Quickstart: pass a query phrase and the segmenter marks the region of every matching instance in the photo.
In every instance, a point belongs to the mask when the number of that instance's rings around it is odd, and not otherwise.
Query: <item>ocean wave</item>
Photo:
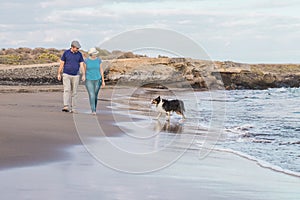
[[[161,116],[162,125],[157,128],[164,134],[176,134],[180,133],[181,137],[197,134],[197,139],[200,135],[205,143],[209,139],[208,130],[212,127],[213,113],[217,108],[213,106],[226,104],[226,112],[220,115],[224,121],[218,142],[218,147],[231,148],[245,153],[238,153],[245,155],[249,154],[256,157],[247,156],[267,168],[273,168],[278,171],[283,171],[289,175],[289,170],[300,172],[299,158],[300,158],[299,152],[300,138],[298,134],[300,130],[297,103],[300,99],[300,89],[278,88],[280,89],[231,91],[225,91],[226,95],[223,99],[219,96],[211,96],[209,92],[182,93],[181,98],[185,101],[187,119],[181,124],[177,125],[172,123],[176,123],[180,120],[175,114],[171,116],[171,123],[165,126],[165,118]],[[119,99],[117,95],[112,104],[112,109],[116,109],[124,114],[129,114],[131,118],[146,120],[154,127],[157,127],[156,121],[152,121],[157,115],[156,110],[150,106],[148,97],[154,94],[150,92],[145,96],[138,97],[136,94],[134,98],[123,97]],[[268,166],[265,161],[261,161],[256,158],[262,159],[275,165]],[[192,100],[196,95],[197,101]],[[179,150],[181,145],[176,145]],[[186,143],[182,146],[186,147]]]
[[[217,147],[213,150],[217,151],[231,153],[239,156],[246,159],[254,162],[259,166],[265,168],[281,173],[293,176],[298,177],[300,178],[300,174],[299,172],[291,171],[293,170],[284,169],[281,167],[270,163],[255,157],[239,151],[234,151],[236,150],[221,148]]]
[[[293,142],[280,142],[279,145],[300,145],[300,141],[295,141]]]

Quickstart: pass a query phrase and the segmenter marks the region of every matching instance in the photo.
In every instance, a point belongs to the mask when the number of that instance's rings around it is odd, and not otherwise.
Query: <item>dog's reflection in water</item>
[[[181,123],[177,122],[173,122],[167,121],[163,124],[159,121],[158,120],[155,128],[156,133],[157,132],[163,132],[174,133],[179,134],[183,132],[183,125]]]

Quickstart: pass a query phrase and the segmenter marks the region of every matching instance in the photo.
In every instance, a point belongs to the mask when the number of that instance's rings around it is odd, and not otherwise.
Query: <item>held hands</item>
[[[86,78],[85,74],[83,74],[81,80],[82,78],[83,83],[86,79]]]

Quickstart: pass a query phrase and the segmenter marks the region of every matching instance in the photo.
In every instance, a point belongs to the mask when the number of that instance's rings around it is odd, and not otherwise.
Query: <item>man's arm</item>
[[[85,81],[86,77],[85,78],[86,71],[86,67],[84,63],[85,62],[80,62],[80,67],[82,74],[82,81]]]
[[[61,75],[64,65],[65,62],[61,60],[60,61],[60,65],[58,69],[57,79],[60,81],[61,81]]]

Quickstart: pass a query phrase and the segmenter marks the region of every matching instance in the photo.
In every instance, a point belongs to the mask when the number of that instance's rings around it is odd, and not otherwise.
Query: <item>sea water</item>
[[[238,90],[226,92],[226,117],[224,125],[224,134],[226,138],[224,142],[218,144],[220,146],[244,153],[260,160],[265,161],[279,167],[296,172],[300,172],[300,109],[299,105],[300,101],[300,88],[281,88],[279,89],[257,90]]]
[[[157,122],[162,133],[167,135],[169,134],[194,135],[193,145],[189,146],[190,148],[201,147],[208,141],[212,142],[207,147],[217,150],[228,151],[232,152],[256,161],[259,165],[294,175],[299,176],[300,172],[300,88],[278,88],[277,89],[257,90],[248,90],[190,91],[172,92],[165,90],[150,90],[144,89],[133,94],[127,94],[129,98],[129,103],[132,111],[130,113],[136,115],[147,115],[152,118],[156,117],[155,110],[155,106],[150,104],[151,98],[155,98],[159,95],[163,98],[170,99],[179,98],[184,101],[186,118],[182,121],[180,116],[175,114],[171,115],[171,122],[167,122],[164,116]],[[147,118],[144,123],[149,123]]]
[[[186,105],[194,105],[194,96],[196,96],[198,106],[193,108],[187,108],[187,114],[190,118],[199,119],[196,123],[209,127],[213,120],[212,116],[213,110],[218,108],[221,103],[225,108],[221,118],[223,118],[223,127],[215,148],[230,151],[260,162],[263,166],[291,173],[299,174],[300,170],[300,88],[277,88],[277,89],[259,90],[242,90],[220,91],[194,92],[191,94],[185,94],[185,100]],[[221,93],[217,99],[213,97],[212,93]]]

